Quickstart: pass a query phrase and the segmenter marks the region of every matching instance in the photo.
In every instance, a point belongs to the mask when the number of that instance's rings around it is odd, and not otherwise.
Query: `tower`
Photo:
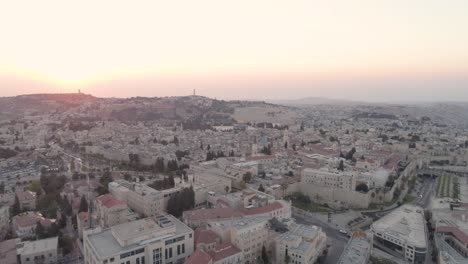
[[[288,147],[290,145],[289,142],[289,131],[287,127],[284,132],[283,139],[283,144],[286,145],[287,143]]]
[[[254,136],[252,145],[251,146],[251,156],[257,156],[258,154],[258,149],[256,136]]]

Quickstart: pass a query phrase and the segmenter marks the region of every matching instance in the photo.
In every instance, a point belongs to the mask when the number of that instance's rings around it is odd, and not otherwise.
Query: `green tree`
[[[16,196],[15,195],[15,200],[13,206],[12,205],[10,214],[11,216],[15,216],[21,213],[21,209],[18,197]]]
[[[258,191],[263,192],[265,192],[265,189],[263,185],[261,183],[258,189]]]
[[[342,160],[341,159],[338,167],[338,170],[343,171],[344,171],[344,161]]]
[[[245,183],[249,183],[251,181],[252,177],[252,173],[250,172],[246,172],[243,176],[243,180]]]
[[[88,204],[87,200],[84,195],[83,195],[80,202],[79,212],[87,212],[88,210]]]
[[[46,238],[46,232],[45,228],[41,223],[39,220],[36,225],[35,234],[36,234],[36,238],[38,239],[42,239]]]
[[[264,264],[268,264],[270,263],[269,260],[267,251],[265,246],[263,244],[262,249],[261,257]]]
[[[41,185],[39,181],[32,181],[28,187],[27,189],[32,192],[35,192],[38,196],[42,195],[42,190]]]

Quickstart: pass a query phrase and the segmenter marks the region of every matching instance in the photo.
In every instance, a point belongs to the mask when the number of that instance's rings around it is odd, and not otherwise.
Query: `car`
[[[348,234],[346,230],[342,230],[342,229],[338,231],[341,233],[347,235]]]
[[[424,196],[420,195],[418,196],[421,198]]]

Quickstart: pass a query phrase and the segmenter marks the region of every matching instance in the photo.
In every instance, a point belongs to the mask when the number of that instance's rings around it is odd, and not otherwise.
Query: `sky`
[[[48,92],[83,92],[104,97],[192,95],[194,88],[197,94],[224,99],[290,99],[308,97],[324,97],[371,101],[403,101],[468,100],[468,0],[290,0],[256,0],[138,1],[84,0],[78,1],[48,0],[34,1],[14,0],[0,0],[0,96]]]

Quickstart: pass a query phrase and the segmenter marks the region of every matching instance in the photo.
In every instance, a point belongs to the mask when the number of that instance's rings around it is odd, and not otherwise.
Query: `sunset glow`
[[[3,1],[0,5],[0,31],[3,35],[0,50],[0,76],[11,76],[44,82],[70,90],[83,88],[92,93],[106,95],[94,86],[99,83],[122,79],[160,78],[167,79],[206,79],[222,76],[246,76],[260,82],[267,76],[280,76],[290,80],[302,75],[312,79],[328,78],[333,79],[351,76],[367,77],[384,76],[432,75],[462,74],[468,72],[468,2],[463,0],[439,1],[431,0],[363,1],[243,1],[200,0],[196,1]]]

